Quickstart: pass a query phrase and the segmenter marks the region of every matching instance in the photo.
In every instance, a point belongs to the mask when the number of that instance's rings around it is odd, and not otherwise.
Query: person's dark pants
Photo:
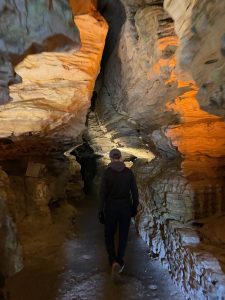
[[[111,264],[112,266],[113,262],[118,262],[121,266],[125,263],[124,262],[123,260],[127,243],[130,224],[131,217],[131,213],[130,209],[110,209],[112,210],[107,210],[105,214],[105,242],[110,264]],[[116,253],[115,246],[115,235],[117,228],[118,225],[119,227],[119,231],[118,248]]]

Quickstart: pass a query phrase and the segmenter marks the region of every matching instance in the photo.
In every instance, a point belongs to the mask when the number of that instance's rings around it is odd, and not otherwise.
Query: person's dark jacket
[[[130,210],[132,217],[136,215],[137,211],[137,207],[139,203],[138,191],[135,178],[133,173],[130,169],[126,167],[124,163],[119,161],[109,163],[108,167],[103,174],[101,182],[100,191],[100,204],[99,211],[102,212],[108,209],[116,209],[118,208],[123,209]]]

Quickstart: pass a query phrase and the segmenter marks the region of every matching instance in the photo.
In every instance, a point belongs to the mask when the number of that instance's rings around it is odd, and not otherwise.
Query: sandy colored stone
[[[80,50],[73,49],[69,52],[60,53],[54,52],[44,53],[28,56],[17,66],[16,71],[23,77],[23,83],[10,88],[10,94],[13,99],[11,103],[0,107],[0,116],[1,122],[0,137],[16,136],[30,132],[43,136],[52,135],[56,140],[59,135],[58,140],[60,143],[67,138],[76,138],[84,129],[87,111],[90,104],[90,100],[95,81],[100,69],[100,62],[107,31],[107,24],[101,16],[96,13],[93,15],[81,15],[75,17],[75,22],[80,31],[80,35],[82,46]]]

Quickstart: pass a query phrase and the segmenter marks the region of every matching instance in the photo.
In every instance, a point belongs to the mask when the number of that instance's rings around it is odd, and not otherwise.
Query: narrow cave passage
[[[104,157],[95,153],[87,141],[74,149],[70,153],[80,165],[81,178],[77,174],[67,178],[67,182],[71,183],[76,191],[74,195],[68,187],[66,200],[75,208],[76,212],[72,220],[68,214],[64,216],[69,219],[70,225],[63,228],[57,227],[50,234],[42,235],[37,244],[39,250],[42,242],[41,252],[37,249],[27,253],[24,269],[7,281],[6,289],[12,300],[40,300],[62,300],[81,299],[86,300],[97,299],[101,300],[149,299],[183,300],[184,296],[174,284],[167,270],[163,268],[159,261],[151,257],[146,244],[137,233],[137,229],[133,223],[131,226],[125,259],[126,267],[122,277],[123,285],[115,285],[112,281],[104,241],[104,226],[98,223],[97,216],[99,201],[98,194],[99,180],[106,162]],[[85,138],[89,138],[98,135],[95,126],[95,112],[92,108],[88,114]],[[57,207],[51,211],[56,224],[62,222],[63,204],[63,199],[56,199]],[[135,160],[136,157],[127,155],[124,160],[130,161]],[[101,145],[109,141],[107,137]],[[59,241],[54,241],[58,233]],[[108,149],[114,145],[109,144]],[[79,180],[82,185],[77,185]]]
[[[103,229],[102,225],[98,224],[96,217],[97,205],[97,197],[93,196],[85,196],[80,204],[75,205],[79,212],[73,229],[65,233],[64,241],[56,248],[52,245],[50,240],[45,242],[45,250],[40,255],[37,251],[33,257],[28,257],[27,266],[19,273],[7,281],[7,290],[12,300],[68,300],[77,299],[87,300],[94,299],[111,300],[118,299],[122,300],[129,299],[155,299],[182,300],[185,298],[174,285],[167,271],[163,269],[160,263],[153,259],[149,258],[148,250],[146,244],[137,235],[133,224],[129,237],[126,259],[126,268],[123,275],[124,280],[124,284],[117,286],[112,283],[110,277],[110,270],[108,264],[103,238]]]
[[[224,20],[225,2],[219,1],[214,5],[208,0],[171,1],[167,0],[79,0],[38,2],[32,0],[8,5],[5,0],[0,7],[1,27],[0,32],[5,37],[0,39],[0,105],[0,150],[0,300],[92,300],[124,299],[182,300],[186,298],[193,300],[224,300],[225,290],[225,194],[224,75]],[[140,195],[140,204],[137,216],[131,226],[125,260],[125,267],[122,284],[116,285],[112,283],[104,241],[104,226],[98,223],[99,183],[102,172],[110,161],[108,155],[111,148],[120,148],[127,166],[133,170],[137,181]],[[18,34],[11,35],[10,27],[13,19],[18,28]]]

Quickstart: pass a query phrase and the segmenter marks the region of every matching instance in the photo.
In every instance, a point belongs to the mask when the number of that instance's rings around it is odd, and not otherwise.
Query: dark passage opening
[[[97,164],[96,160],[98,157],[94,152],[94,151],[87,142],[84,142],[84,143],[71,152],[71,154],[75,156],[77,161],[81,166],[81,173],[84,184],[83,190],[86,195],[92,194],[93,190],[93,181],[97,172]]]
[[[108,34],[107,35],[101,65],[103,71],[105,67],[109,58],[113,51],[116,45],[122,27],[126,19],[126,15],[124,6],[123,5],[120,0],[114,1],[116,0],[98,0],[98,9],[99,11],[103,16],[106,20],[109,26]]]

